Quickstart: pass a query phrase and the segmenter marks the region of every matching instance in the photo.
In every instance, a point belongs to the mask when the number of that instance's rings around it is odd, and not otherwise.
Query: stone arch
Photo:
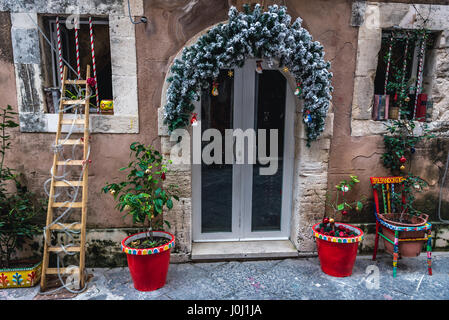
[[[324,47],[318,42],[313,40],[308,31],[301,26],[302,20],[299,16],[292,24],[286,7],[274,5],[269,7],[267,12],[261,11],[261,6],[257,4],[252,12],[247,5],[244,12],[238,12],[234,6],[230,8],[228,22],[224,24],[220,23],[203,34],[194,44],[183,49],[181,59],[175,59],[170,69],[171,73],[167,80],[170,84],[167,89],[167,96],[164,117],[170,131],[188,126],[194,106],[191,100],[199,100],[201,89],[208,88],[210,81],[218,76],[220,68],[229,67],[241,67],[247,58],[255,58],[272,60],[277,59],[281,67],[286,66],[297,84],[303,89],[304,111],[303,120],[309,146],[312,140],[316,140],[324,128],[326,115],[330,104],[332,87],[331,82],[332,74],[329,70],[331,64],[324,60]]]

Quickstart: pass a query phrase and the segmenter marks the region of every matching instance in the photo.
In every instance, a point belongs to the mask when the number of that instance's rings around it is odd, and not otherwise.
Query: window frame
[[[13,57],[15,73],[17,101],[19,114],[19,128],[21,132],[57,132],[58,114],[46,113],[43,80],[43,67],[41,46],[42,36],[39,31],[43,26],[42,16],[55,15],[66,16],[71,13],[63,12],[54,12],[50,8],[42,13],[30,12],[11,12],[11,35],[13,50]],[[107,115],[91,113],[90,132],[95,133],[139,133],[137,74],[137,60],[135,26],[128,21],[123,15],[123,11],[116,10],[117,13],[106,14],[102,12],[96,12],[93,7],[91,11],[81,12],[79,16],[108,17],[112,76],[111,76],[114,107],[114,114]],[[69,128],[63,125],[62,132],[67,132]],[[21,41],[25,35],[28,41]],[[67,119],[71,118],[72,114],[67,114]]]

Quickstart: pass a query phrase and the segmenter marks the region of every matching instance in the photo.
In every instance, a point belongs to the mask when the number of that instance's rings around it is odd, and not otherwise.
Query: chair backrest
[[[390,177],[370,177],[371,184],[373,188],[375,211],[376,214],[393,213],[399,212],[403,208],[394,208],[398,205],[393,202],[393,193],[396,197],[400,193],[402,194],[401,198],[403,205],[405,202],[405,196],[403,192],[402,192],[404,184],[405,178],[400,176],[394,176]]]

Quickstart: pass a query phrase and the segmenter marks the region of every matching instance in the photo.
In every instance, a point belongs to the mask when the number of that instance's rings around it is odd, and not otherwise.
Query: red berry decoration
[[[323,221],[324,225],[325,224],[329,223],[329,219],[328,218],[324,218]]]
[[[407,161],[405,157],[403,156],[398,160],[402,163],[405,163]]]
[[[90,86],[94,87],[96,84],[95,78],[89,78],[88,77],[87,82]]]
[[[345,209],[343,212],[342,210],[342,215],[344,215],[344,216],[348,214],[348,213]]]
[[[342,231],[345,231],[346,228],[342,225],[340,225],[339,227],[338,225],[338,229]]]

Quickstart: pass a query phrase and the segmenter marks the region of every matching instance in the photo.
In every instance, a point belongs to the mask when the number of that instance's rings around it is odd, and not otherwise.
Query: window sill
[[[373,120],[351,119],[351,136],[357,137],[377,135],[382,135],[387,133],[385,125],[389,120],[378,121],[380,120]],[[449,137],[449,121],[443,121],[433,120],[435,121],[425,122],[414,121],[416,126],[415,130],[415,134],[419,134],[420,128],[420,124],[427,124],[430,132],[438,136]]]
[[[90,133],[139,133],[139,129],[138,116],[130,114],[109,115],[95,114],[90,114]],[[57,131],[58,118],[58,114],[25,112],[19,112],[20,131],[23,132],[38,133],[47,132],[52,133]],[[65,114],[63,119],[72,119],[76,116],[73,114]],[[62,128],[62,132],[68,132],[71,126],[65,124]],[[79,126],[75,126],[73,132],[81,132],[82,128]]]

